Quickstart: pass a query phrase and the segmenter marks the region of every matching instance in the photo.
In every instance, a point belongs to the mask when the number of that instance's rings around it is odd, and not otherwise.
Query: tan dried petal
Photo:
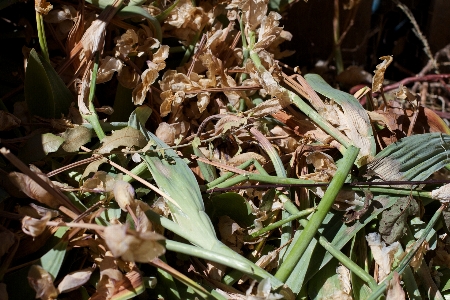
[[[432,199],[434,199],[438,200],[442,202],[449,202],[450,200],[450,184],[446,184],[446,185],[432,191],[431,193]]]
[[[136,71],[133,67],[129,66],[124,66],[120,72],[118,74],[117,78],[120,84],[123,86],[128,89],[134,89],[138,85],[140,78],[139,74]]]
[[[121,54],[126,57],[133,49],[138,42],[138,36],[136,32],[132,29],[128,29],[125,33],[121,35],[121,37],[116,40],[116,46],[114,49],[115,51],[120,53]]]
[[[29,176],[19,172],[11,172],[8,176],[11,182],[29,197],[42,203],[50,207],[55,208],[59,207],[59,201],[55,197],[42,187],[29,177]],[[49,180],[47,176],[40,171],[39,169],[32,165],[30,165],[30,169],[34,172],[44,181],[52,187],[54,187],[53,183]]]
[[[153,230],[153,226],[149,219],[148,218],[145,213],[146,211],[151,210],[151,207],[146,203],[140,200],[135,200],[135,204],[136,208],[135,214],[138,221],[137,222],[137,226],[136,231],[143,232],[151,231]]]
[[[99,19],[95,19],[91,24],[84,34],[81,40],[84,52],[84,56],[88,59],[90,59],[93,53],[98,51],[103,48],[104,40],[106,32],[106,22]]]
[[[157,241],[166,239],[162,236],[153,232],[137,232],[133,235],[127,233],[127,225],[110,225],[104,231],[104,238],[107,245],[115,257],[121,257],[124,261],[137,262],[148,262],[157,257],[165,253],[165,247]]]
[[[376,233],[371,233],[366,236],[366,239],[376,262],[379,266],[379,270],[378,279],[381,282],[391,271],[395,253],[397,252],[400,245],[398,241],[388,246],[383,242],[381,242],[381,238],[380,234]]]
[[[44,300],[52,299],[56,299],[58,295],[58,291],[53,284],[53,279],[51,275],[44,269],[38,265],[32,265],[29,270],[28,275],[28,281],[30,285],[36,292],[36,298],[40,298]]]
[[[374,93],[380,91],[384,81],[384,75],[387,68],[391,63],[393,61],[393,57],[391,56],[383,56],[379,58],[384,61],[376,66],[375,74],[372,80],[372,90]]]
[[[161,122],[163,123],[160,123],[155,133],[157,137],[163,141],[165,143],[169,145],[171,145],[174,143],[175,137],[175,129],[169,124],[165,122]]]
[[[197,94],[197,100],[198,98],[197,105],[200,113],[204,113],[202,112],[205,111],[210,101],[210,93],[208,92],[202,92]]]
[[[47,15],[53,8],[53,7],[50,2],[48,2],[45,0],[35,0],[35,10],[42,15]]]
[[[270,14],[262,19],[260,30],[259,28],[258,40],[253,49],[264,48],[268,48],[273,41],[281,34],[283,28],[278,27],[280,18],[281,20],[281,15],[273,11],[269,13]]]
[[[123,64],[120,60],[110,56],[106,56],[106,57],[102,59],[98,70],[96,82],[98,84],[106,82],[112,79],[114,72],[119,72],[122,70]]]
[[[122,180],[116,180],[114,183],[113,193],[116,201],[119,205],[120,207],[123,211],[127,211],[127,206],[131,206],[130,207],[134,205],[134,198],[135,194],[134,189],[131,184]]]
[[[35,219],[28,216],[25,216],[22,220],[22,228],[23,232],[31,236],[36,237],[43,233],[46,228],[47,221],[49,221],[51,217],[51,213],[47,212],[45,216],[40,219]]]

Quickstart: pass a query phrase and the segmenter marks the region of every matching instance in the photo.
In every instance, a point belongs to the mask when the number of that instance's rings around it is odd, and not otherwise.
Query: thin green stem
[[[311,208],[298,212],[300,213],[294,214],[293,214],[287,218],[273,223],[249,235],[253,238],[255,238],[275,229],[286,223],[290,222],[297,219],[308,215],[315,211],[315,208]]]
[[[208,190],[212,190],[215,188],[221,188],[230,187],[242,182],[249,181],[257,181],[267,183],[278,184],[276,183],[283,184],[312,184],[316,181],[291,178],[281,178],[277,176],[263,175],[251,173],[250,174],[238,175],[219,184]]]
[[[294,269],[296,265],[304,253],[310,242],[313,238],[331,207],[355,161],[359,152],[359,149],[351,145],[346,151],[342,160],[341,164],[338,168],[331,182],[317,208],[317,210],[306,225],[300,236],[288,254],[285,260],[276,273],[275,277],[284,282],[286,281]]]
[[[92,72],[89,97],[88,102],[89,100],[88,108],[90,113],[86,115],[82,115],[92,126],[96,134],[100,141],[105,137],[105,134],[102,128],[97,114],[93,103],[93,99],[95,94],[96,84],[96,79],[98,71],[99,63],[99,54],[98,51],[95,55],[95,60]]]
[[[396,269],[389,274],[378,286],[377,289],[375,289],[367,300],[373,300],[377,299],[384,293],[388,286],[395,273],[401,274],[405,271],[411,260],[419,249],[433,227],[439,219],[442,211],[448,206],[444,204],[438,209],[428,223],[422,234],[418,240],[416,241],[414,245],[410,250],[404,257]]]
[[[43,17],[40,13],[36,11],[36,19],[38,35],[39,42],[41,49],[41,51],[45,59],[49,62],[50,62],[48,48],[46,39],[44,26]]]
[[[224,182],[228,179],[232,177],[237,174],[232,172],[228,172],[213,181],[210,182],[201,188],[202,191],[216,187],[220,184]],[[242,169],[242,170],[245,169],[251,165],[254,161],[255,160],[251,159],[238,166],[237,168]]]

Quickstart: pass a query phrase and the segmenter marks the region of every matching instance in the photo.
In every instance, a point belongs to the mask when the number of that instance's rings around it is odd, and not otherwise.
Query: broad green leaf
[[[251,207],[245,199],[245,198],[238,194],[231,192],[227,192],[229,193],[224,193],[213,196],[210,203],[207,206],[207,210],[208,214],[214,222],[214,220],[222,216],[228,216],[236,222],[240,226],[244,228],[252,225],[255,217],[252,213]]]
[[[129,127],[132,127],[138,130],[145,136],[146,140],[150,140],[150,135],[149,135],[147,130],[145,127],[145,125],[150,116],[152,112],[151,108],[145,105],[143,105],[138,107],[133,111],[129,117],[128,124]]]
[[[349,94],[331,87],[323,78],[316,74],[308,74],[304,76],[306,80],[316,92],[323,95],[339,104],[343,111],[343,115],[339,117],[339,122],[344,131],[356,147],[360,148],[360,152],[358,156],[358,165],[360,166],[371,160],[376,155],[376,145],[369,117],[366,111],[355,97]],[[325,114],[326,117],[329,114]]]
[[[351,299],[351,296],[349,295],[350,291],[345,292],[345,288],[339,278],[339,274],[337,272],[337,267],[339,266],[339,262],[335,259],[334,259],[329,263],[316,274],[313,280],[309,283],[308,288],[308,292],[310,299],[314,300],[337,299]],[[347,282],[349,286],[351,282]]]
[[[65,84],[50,64],[50,63],[43,59],[33,48],[30,53],[27,65],[25,79],[25,85],[24,89],[26,102],[31,113],[44,118],[53,119],[59,119],[63,115],[68,115],[70,104],[74,101],[74,97]]]
[[[19,156],[23,161],[27,163],[37,161],[42,159],[46,157],[50,153],[56,152],[59,148],[64,142],[64,138],[55,135],[51,133],[47,133],[45,134],[39,134],[35,135],[28,139],[24,146],[19,149]]]
[[[79,151],[80,147],[85,144],[91,141],[91,130],[83,126],[78,126],[76,127],[67,129],[62,135],[63,140],[64,138],[64,142],[61,147],[64,151],[69,152],[74,152]]]
[[[442,168],[450,162],[450,135],[438,133],[425,133],[406,137],[390,145],[377,154],[374,160],[367,166],[368,170],[368,174],[377,176],[386,181],[402,181],[406,180],[417,181],[426,180],[432,174]]]
[[[40,258],[40,265],[55,278],[56,278],[58,274],[64,259],[68,242],[63,236],[67,231],[70,227],[60,227],[57,231],[54,236],[61,238],[59,242],[49,251],[45,255]]]
[[[364,268],[364,265],[367,259],[367,246],[365,238],[365,230],[363,229],[357,233],[354,237],[352,241],[350,252],[350,257],[353,262],[357,263],[360,267]],[[351,280],[353,296],[354,300],[364,300],[370,295],[371,291],[370,289],[361,278],[356,275],[351,271]]]
[[[102,145],[97,151],[98,153],[103,154],[108,153],[115,149],[119,147],[124,146],[128,147],[135,146],[139,148],[143,148],[146,144],[146,140],[143,134],[138,130],[131,127],[127,127],[116,131],[112,135],[105,137],[102,141]]]

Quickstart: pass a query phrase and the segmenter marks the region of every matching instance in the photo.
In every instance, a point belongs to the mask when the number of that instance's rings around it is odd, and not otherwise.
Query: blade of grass
[[[38,33],[38,37],[41,50],[44,57],[48,62],[50,62],[48,48],[45,33],[43,18],[42,14],[37,11],[36,12],[36,20]]]

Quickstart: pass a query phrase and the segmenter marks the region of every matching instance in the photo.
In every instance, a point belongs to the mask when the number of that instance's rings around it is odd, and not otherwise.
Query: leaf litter
[[[435,282],[416,280],[415,273],[448,271],[448,198],[448,165],[450,161],[450,130],[433,100],[448,93],[444,75],[438,79],[444,91],[429,89],[426,80],[411,87],[400,83],[395,92],[387,92],[387,69],[396,59],[391,55],[382,56],[372,76],[357,66],[335,75],[341,87],[314,73],[304,75],[278,61],[294,53],[282,43],[291,40],[293,35],[283,28],[285,6],[273,0],[203,1],[178,0],[153,2],[137,1],[125,5],[120,1],[100,1],[76,6],[36,1],[38,37],[42,55],[35,49],[28,50],[23,102],[16,102],[11,113],[4,104],[0,113],[2,152],[0,185],[2,258],[0,298],[18,298],[18,288],[25,284],[31,297],[43,299],[127,299],[139,296],[154,299],[298,299],[301,289],[311,299],[371,299],[384,293],[388,300],[423,295],[431,288],[440,294]],[[349,248],[338,240],[366,242],[365,263],[351,261]],[[299,241],[317,215],[322,216],[308,244]],[[350,93],[346,86],[355,83],[354,75],[373,85]],[[315,212],[315,208],[333,195],[327,210]],[[346,158],[354,145],[360,151],[352,162]],[[355,11],[359,2],[351,1],[341,7]],[[442,212],[447,232],[436,220]],[[60,57],[52,46],[63,48],[66,57]],[[327,248],[328,259],[317,254]],[[441,285],[449,285],[449,278],[441,278]],[[45,92],[36,95],[36,84]],[[254,138],[256,130],[263,136]]]

